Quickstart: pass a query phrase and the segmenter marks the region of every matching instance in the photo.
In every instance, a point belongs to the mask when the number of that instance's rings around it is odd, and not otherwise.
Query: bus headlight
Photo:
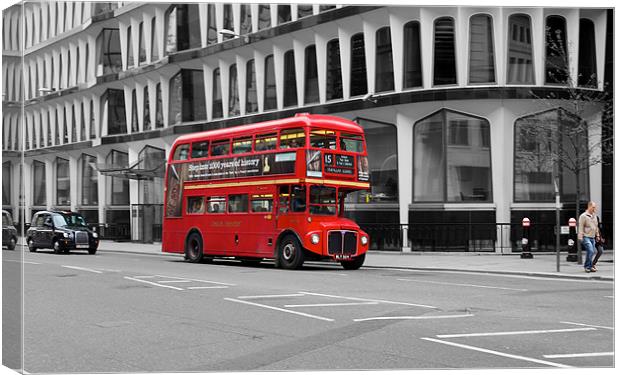
[[[93,233],[92,236],[92,237],[96,239],[97,237],[98,239],[98,234],[97,233]]]
[[[312,234],[311,237],[311,243],[316,245],[317,244],[319,243],[320,239],[320,238],[319,234]]]
[[[363,235],[364,236],[361,236],[360,240],[362,245],[367,245],[368,243],[368,237]]]

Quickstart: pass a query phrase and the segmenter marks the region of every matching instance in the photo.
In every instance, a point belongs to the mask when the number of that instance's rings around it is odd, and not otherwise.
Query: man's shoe
[[[591,271],[591,269],[586,268],[584,269],[586,273],[592,272]]]

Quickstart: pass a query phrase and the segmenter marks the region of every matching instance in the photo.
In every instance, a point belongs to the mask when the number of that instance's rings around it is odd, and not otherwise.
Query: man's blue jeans
[[[586,257],[584,263],[584,268],[587,269],[591,269],[592,265],[593,253],[594,255],[595,249],[595,239],[591,237],[585,237],[584,235],[582,242],[582,246],[585,251],[586,251]]]

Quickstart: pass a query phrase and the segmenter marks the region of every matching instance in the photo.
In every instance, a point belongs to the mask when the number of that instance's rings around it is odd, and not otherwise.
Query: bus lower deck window
[[[204,198],[202,197],[188,197],[187,200],[187,213],[194,214],[200,214],[204,213]]]
[[[207,198],[207,207],[208,213],[224,213],[226,210],[226,198],[223,196],[212,196]]]

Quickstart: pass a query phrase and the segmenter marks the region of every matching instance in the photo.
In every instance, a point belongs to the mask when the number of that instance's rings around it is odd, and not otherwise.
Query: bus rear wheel
[[[365,253],[356,257],[349,261],[342,261],[341,263],[342,267],[346,270],[356,270],[360,268],[363,264],[365,260],[365,256],[366,254]]]
[[[284,237],[280,244],[278,255],[278,263],[282,268],[287,269],[298,269],[302,267],[304,260],[304,256],[303,249],[300,243],[297,238],[293,235],[289,234]]]
[[[201,236],[197,232],[191,233],[186,242],[185,251],[185,259],[192,263],[200,263],[203,258],[203,244]]]

